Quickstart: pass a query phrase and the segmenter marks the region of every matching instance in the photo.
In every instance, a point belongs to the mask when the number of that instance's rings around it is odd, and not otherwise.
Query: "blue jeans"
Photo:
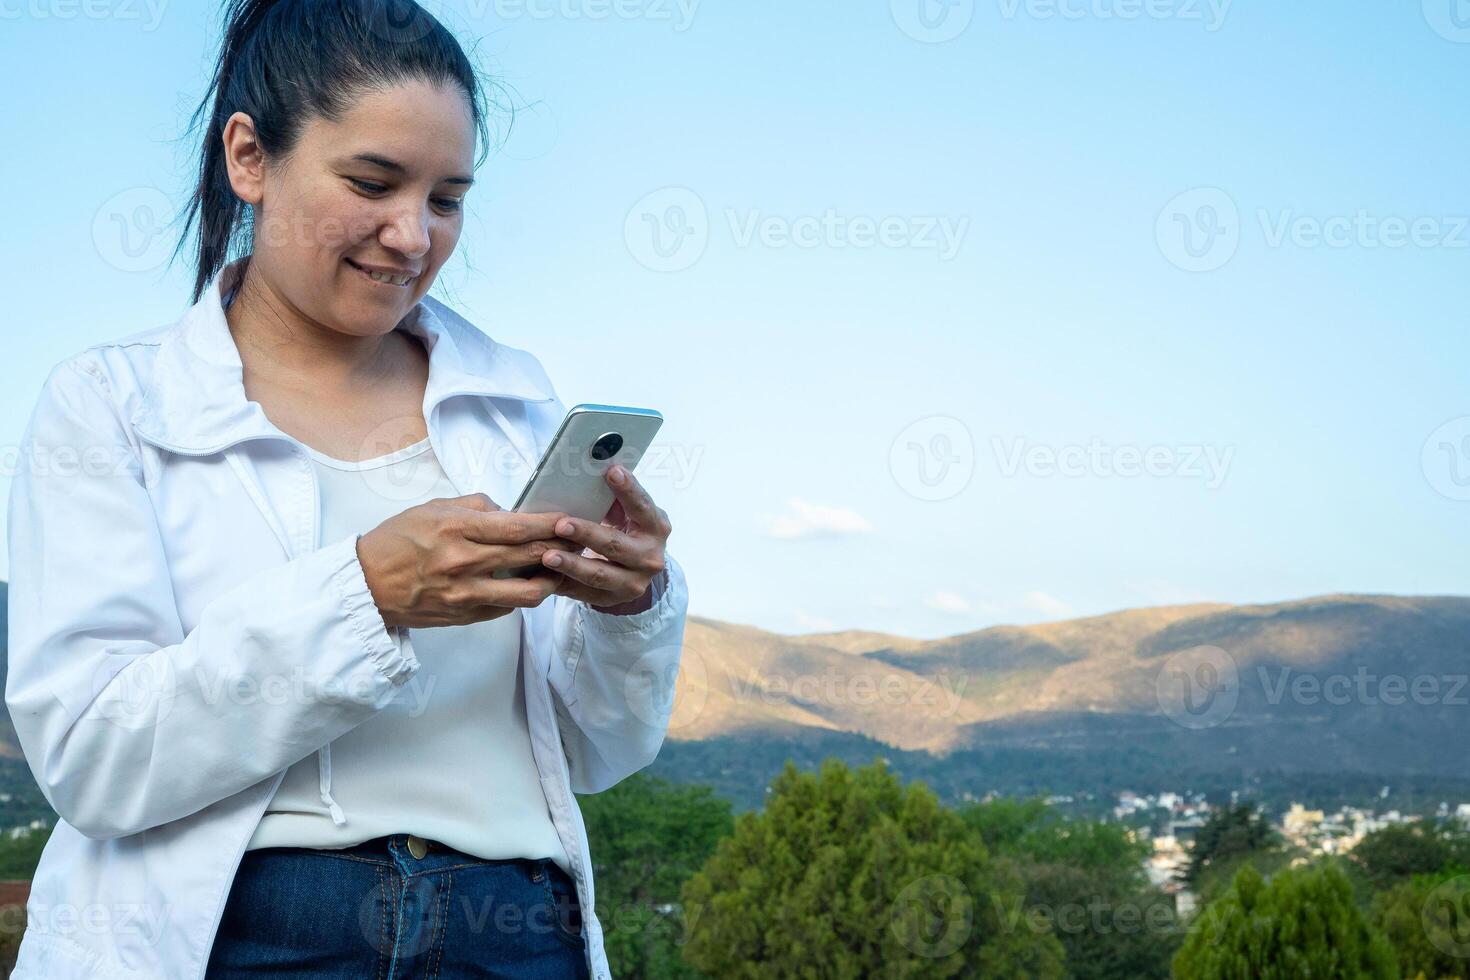
[[[422,859],[410,853],[408,835],[394,834],[342,849],[271,847],[247,851],[234,878],[206,972],[208,980],[268,977],[284,980],[376,980],[491,978],[502,980],[587,979],[586,945],[574,881],[550,859],[487,860],[468,855],[431,840]]]

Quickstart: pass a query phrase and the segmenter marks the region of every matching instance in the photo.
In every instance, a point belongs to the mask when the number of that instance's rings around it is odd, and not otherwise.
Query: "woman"
[[[573,794],[603,791],[654,759],[666,730],[688,599],[682,569],[665,553],[670,521],[632,476],[616,466],[607,475],[617,501],[602,524],[552,515],[512,515],[496,506],[525,482],[564,410],[535,357],[496,343],[426,294],[459,239],[477,137],[484,138],[484,96],[458,43],[419,8],[385,0],[236,0],[228,15],[189,222],[199,232],[194,305],[177,323],[92,346],[53,367],[26,428],[10,501],[10,650],[6,698],[19,740],[42,789],[60,817],[34,878],[15,978],[594,977],[609,980],[583,824]],[[527,578],[492,579],[494,570],[542,566]]]

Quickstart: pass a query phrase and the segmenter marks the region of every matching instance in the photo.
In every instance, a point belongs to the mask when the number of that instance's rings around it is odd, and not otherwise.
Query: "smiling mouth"
[[[416,280],[418,276],[393,276],[368,270],[359,265],[349,258],[344,258],[345,262],[369,280],[382,285],[404,287]]]

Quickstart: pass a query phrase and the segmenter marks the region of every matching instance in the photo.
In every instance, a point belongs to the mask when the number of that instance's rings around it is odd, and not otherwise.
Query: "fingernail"
[[[566,536],[571,536],[575,531],[575,526],[569,522],[564,521],[558,524],[557,531],[559,535]]]
[[[546,564],[551,567],[559,567],[562,562],[562,558],[559,552],[548,552],[546,555]]]
[[[615,465],[610,470],[610,475],[613,483],[617,485],[622,485],[625,480],[625,470],[619,465]]]

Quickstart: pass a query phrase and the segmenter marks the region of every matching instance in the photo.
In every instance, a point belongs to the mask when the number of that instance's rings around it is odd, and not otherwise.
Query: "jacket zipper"
[[[250,840],[289,770],[287,766],[276,773],[270,790],[263,796],[248,833],[239,841],[229,874],[217,896],[207,942],[195,980],[205,980],[209,961],[231,888]],[[243,472],[244,465],[235,458],[234,451],[240,442],[226,447],[226,456],[245,485],[248,493],[284,542],[288,541],[275,516],[253,482],[253,477]],[[311,537],[314,547],[320,547],[319,490],[318,477],[303,446],[293,438],[291,442],[306,463],[312,484]],[[288,562],[298,556],[287,544]]]
[[[320,528],[319,509],[319,482],[305,446],[299,441],[283,433],[252,436],[201,451],[185,450],[148,437],[150,443],[179,454],[201,456],[222,453],[243,483],[247,493],[263,514],[287,552],[287,561],[298,557],[289,543],[289,536],[255,484],[254,475],[243,472],[245,465],[232,454],[235,449],[246,442],[262,439],[281,439],[290,443],[306,462],[312,484],[312,541],[319,547]],[[577,846],[570,858],[583,879],[589,878],[582,859],[588,848],[585,827],[576,808],[567,767],[564,761],[555,767],[564,793],[565,812],[569,815]],[[229,875],[217,897],[206,949],[194,980],[205,980],[209,958],[228,899],[228,892],[254,831],[255,827],[239,842]],[[425,420],[429,442],[437,458],[443,459],[436,441],[432,417],[442,402],[459,394],[474,394],[473,390],[448,393],[433,403]],[[254,826],[258,825],[288,771],[288,766],[277,773],[271,788],[256,811]],[[516,440],[507,419],[492,403],[487,403],[506,432],[506,436],[523,456],[525,450]],[[541,697],[554,725],[555,717],[549,688],[542,684]],[[446,467],[446,477],[462,497],[465,492]],[[597,980],[608,980],[609,974],[598,971]],[[592,944],[589,934],[588,953],[591,960]]]

